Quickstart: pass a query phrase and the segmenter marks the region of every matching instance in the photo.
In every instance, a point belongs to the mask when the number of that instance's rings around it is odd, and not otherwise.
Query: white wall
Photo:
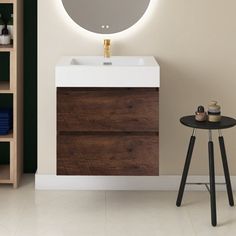
[[[225,115],[236,116],[236,107],[235,103],[236,97],[236,16],[235,12],[236,6],[236,0],[156,0],[159,2],[155,7],[154,11],[146,25],[131,34],[127,34],[123,37],[113,38],[113,55],[155,55],[161,67],[160,130],[160,174],[176,175],[181,173],[189,137],[191,133],[190,129],[180,126],[178,119],[183,115],[193,113],[199,103],[207,106],[208,100],[215,99],[221,103]],[[56,120],[54,67],[60,56],[69,55],[102,55],[102,38],[98,39],[87,33],[81,32],[78,28],[71,24],[61,8],[60,0],[38,0],[38,7],[38,103],[38,174],[56,174]],[[198,135],[197,145],[192,166],[191,173],[196,175],[207,174],[208,170],[207,147],[207,131],[200,131]],[[236,175],[236,128],[225,131],[225,137],[228,150],[231,173]],[[223,174],[217,145],[216,152],[216,158],[217,174]]]

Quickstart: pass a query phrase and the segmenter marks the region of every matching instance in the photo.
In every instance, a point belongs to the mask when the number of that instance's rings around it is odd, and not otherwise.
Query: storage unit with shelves
[[[14,18],[13,27],[13,43],[9,45],[0,45],[0,68],[2,67],[0,74],[0,108],[8,107],[12,107],[13,111],[13,128],[8,135],[0,135],[0,184],[13,184],[14,188],[18,187],[22,172],[23,160],[23,0],[0,0],[0,13],[10,16],[12,13]]]

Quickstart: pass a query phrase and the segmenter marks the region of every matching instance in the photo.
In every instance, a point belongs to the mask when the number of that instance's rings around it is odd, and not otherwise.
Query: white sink
[[[86,56],[74,57],[70,56],[68,57],[62,57],[58,64],[56,66],[56,87],[160,87],[160,68],[154,57],[150,56],[146,56],[134,57],[130,56],[112,57],[108,59],[104,59],[104,57],[96,56]]]

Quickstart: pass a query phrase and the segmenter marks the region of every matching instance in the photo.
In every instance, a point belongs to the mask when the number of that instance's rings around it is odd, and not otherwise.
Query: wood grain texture
[[[158,175],[158,158],[159,148],[158,134],[156,133],[148,134],[150,133],[136,134],[131,133],[127,134],[117,133],[113,135],[99,133],[95,134],[80,134],[58,135],[57,156],[57,175],[110,175],[133,176],[154,176]]]
[[[4,136],[0,136],[0,141],[6,141],[10,142],[10,165],[3,167],[4,173],[9,173],[8,178],[10,179],[1,179],[2,177],[0,174],[0,183],[9,183],[13,184],[14,188],[17,188],[20,182],[21,177],[23,170],[22,166],[23,160],[23,60],[23,20],[23,0],[0,0],[0,3],[12,3],[13,5],[14,18],[13,29],[13,45],[0,48],[0,52],[3,51],[10,52],[10,79],[8,87],[9,89],[7,92],[5,84],[5,89],[0,89],[0,93],[8,93],[13,94],[13,132],[8,135]]]
[[[59,131],[122,131],[147,131],[158,132],[158,119],[159,115],[158,106],[158,102],[159,98],[158,93],[158,89],[142,89],[136,88],[132,89],[120,88],[95,89],[63,88],[57,88],[57,126]]]

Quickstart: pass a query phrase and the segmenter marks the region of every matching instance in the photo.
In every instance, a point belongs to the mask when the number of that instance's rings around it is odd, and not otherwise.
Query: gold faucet
[[[111,40],[109,39],[105,39],[104,42],[104,58],[110,58],[111,56],[111,48],[110,50],[111,44]]]

